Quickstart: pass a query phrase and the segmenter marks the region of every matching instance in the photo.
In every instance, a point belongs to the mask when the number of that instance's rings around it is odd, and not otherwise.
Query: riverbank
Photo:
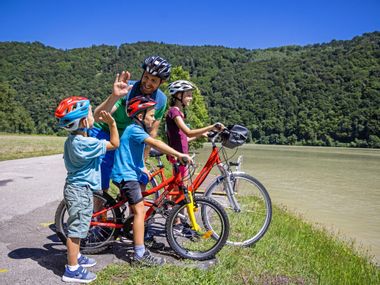
[[[374,261],[380,264],[380,175],[380,149],[374,149],[308,147],[261,145],[245,145],[240,148],[235,156],[243,154],[243,170],[259,179],[265,185],[271,196],[273,202],[277,205],[284,205],[293,212],[301,214],[304,219],[314,224],[319,224],[333,232],[339,233],[339,237],[351,243],[355,239],[355,245],[359,248],[364,248],[376,257]],[[209,151],[208,145],[199,153],[200,158],[206,156]],[[228,155],[232,155],[236,150],[229,150]]]
[[[196,268],[195,262],[185,261],[186,266],[178,266],[171,263],[159,268],[136,268],[127,263],[110,265],[98,274],[98,279],[94,284],[211,284],[380,284],[380,271],[375,265],[369,262],[369,258],[362,252],[358,252],[353,246],[342,241],[325,230],[313,226],[300,218],[288,213],[285,209],[274,207],[273,221],[266,235],[253,247],[245,248],[225,246],[217,256],[217,263],[206,270]]]

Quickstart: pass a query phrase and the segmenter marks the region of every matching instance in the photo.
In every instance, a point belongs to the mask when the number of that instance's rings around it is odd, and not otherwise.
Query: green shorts
[[[93,211],[93,194],[92,190],[88,187],[83,187],[66,184],[64,188],[64,198],[66,203],[67,211],[69,217],[67,221],[67,225],[68,231],[67,236],[73,238],[86,238],[89,228]]]

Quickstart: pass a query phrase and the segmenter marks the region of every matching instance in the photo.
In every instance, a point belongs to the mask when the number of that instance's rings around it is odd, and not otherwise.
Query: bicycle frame
[[[211,140],[212,146],[212,150],[209,156],[207,161],[192,183],[188,187],[188,191],[194,195],[198,188],[199,188],[216,164],[221,174],[225,178],[223,181],[226,191],[228,191],[227,196],[230,203],[233,207],[234,211],[239,212],[241,211],[240,206],[238,202],[235,197],[234,188],[231,179],[230,175],[232,172],[228,170],[228,165],[223,163],[220,158],[219,153],[221,149],[217,147],[215,142],[220,133],[217,133]],[[161,181],[165,181],[164,169],[159,157],[157,157],[159,162],[158,169],[154,171],[151,175],[152,178],[157,176],[161,176]],[[191,203],[192,201],[192,195],[190,195]]]
[[[178,165],[172,165],[175,169],[175,173],[171,178],[166,178],[163,172],[163,168],[161,173],[159,170],[156,175],[160,173],[162,174],[162,182],[158,185],[150,189],[146,190],[142,192],[143,197],[149,196],[157,192],[162,189],[164,190],[154,202],[144,201],[144,205],[148,207],[145,217],[145,222],[155,215],[156,210],[162,207],[168,196],[173,196],[177,198],[173,202],[177,204],[185,200],[187,202],[188,212],[190,219],[192,223],[192,227],[196,230],[200,229],[195,219],[194,213],[193,200],[187,198],[186,191],[186,187],[183,186],[182,177],[181,173],[178,170]],[[95,226],[106,227],[120,229],[124,227],[124,223],[95,221],[91,221],[90,225]],[[128,199],[123,199],[114,205],[96,212],[91,216],[94,218],[100,216],[108,211],[112,209],[121,207],[128,202]]]

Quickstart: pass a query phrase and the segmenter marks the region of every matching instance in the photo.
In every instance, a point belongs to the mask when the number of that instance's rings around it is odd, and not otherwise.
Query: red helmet
[[[72,96],[61,101],[57,108],[56,107],[55,116],[58,120],[58,126],[67,129],[65,130],[73,131],[78,129],[79,124],[80,120],[88,116],[90,103],[88,99],[84,97]]]
[[[127,109],[127,114],[128,116],[133,118],[134,117],[139,113],[146,110],[153,108],[156,104],[156,102],[148,97],[138,96],[133,98],[128,102]]]

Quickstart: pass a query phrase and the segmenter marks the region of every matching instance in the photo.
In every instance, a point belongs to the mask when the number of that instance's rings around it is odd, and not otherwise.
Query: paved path
[[[66,261],[66,249],[55,234],[53,225],[55,211],[63,196],[62,192],[66,173],[63,162],[62,155],[49,156],[0,162],[0,284],[62,284],[61,279]],[[128,246],[117,242],[109,251],[93,257],[97,260],[98,264],[92,269],[97,272],[110,263],[128,262]],[[165,253],[165,258],[173,263],[183,264],[171,256],[170,251]],[[196,264],[197,267],[206,268],[210,265],[214,264],[215,260]]]
[[[66,261],[66,250],[55,234],[53,227],[54,214],[57,206],[62,199],[62,193],[66,172],[61,154],[50,156],[6,161],[0,162],[0,284],[61,284],[60,280]],[[94,268],[97,270],[114,261],[115,255],[111,253],[107,253],[98,258],[98,265]]]

